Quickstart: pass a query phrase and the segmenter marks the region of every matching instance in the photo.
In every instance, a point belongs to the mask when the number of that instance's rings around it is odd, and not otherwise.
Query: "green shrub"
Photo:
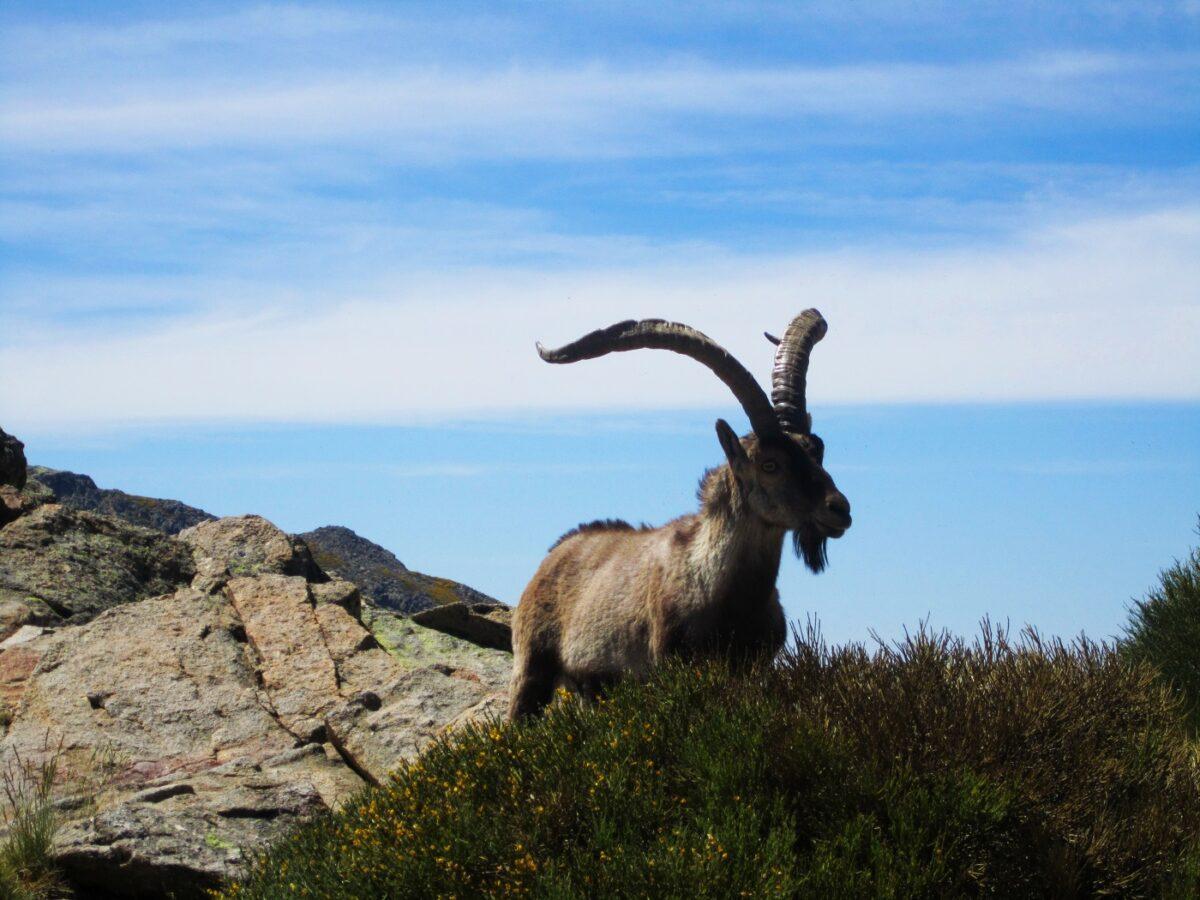
[[[1049,643],[1028,632],[1016,643],[986,627],[975,644],[921,632],[897,646],[828,648],[812,628],[798,637],[778,666],[735,674],[717,664],[665,666],[647,684],[621,683],[595,707],[560,701],[542,719],[510,727],[491,722],[459,731],[398,771],[389,785],[364,792],[341,811],[309,824],[254,860],[248,879],[225,892],[227,897],[689,897],[996,897],[1152,896],[1197,889],[1200,794],[1193,754],[1174,696],[1155,681],[1154,671],[1098,645]]]
[[[1157,668],[1165,679],[1180,695],[1185,712],[1194,729],[1200,729],[1200,547],[1192,550],[1187,559],[1178,561],[1160,574],[1158,586],[1149,591],[1144,600],[1136,601],[1130,615],[1123,647],[1132,658],[1148,662]]]

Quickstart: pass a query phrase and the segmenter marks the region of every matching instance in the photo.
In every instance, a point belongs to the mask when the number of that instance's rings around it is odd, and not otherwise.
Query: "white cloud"
[[[691,362],[662,352],[622,354],[573,366],[548,367],[537,359],[532,342],[559,343],[623,318],[659,316],[690,322],[726,345],[764,380],[772,357],[760,331],[781,328],[802,306],[818,305],[830,320],[830,335],[815,354],[810,383],[812,402],[933,401],[1080,398],[1200,398],[1200,369],[1194,357],[1200,342],[1200,209],[1186,208],[1127,218],[1096,220],[1034,233],[993,249],[905,253],[870,251],[713,260],[695,256],[621,269],[546,272],[502,270],[416,276],[368,295],[319,294],[303,310],[229,308],[120,337],[53,337],[4,349],[0,363],[0,417],[10,426],[188,419],[310,421],[451,420],[473,415],[543,410],[729,406],[730,400],[716,379]]]
[[[826,126],[807,138],[791,132],[787,140],[827,141],[829,119],[897,121],[913,117],[1056,111],[1133,121],[1170,115],[1195,106],[1188,87],[1200,64],[1192,55],[1143,57],[1073,52],[1013,60],[932,65],[908,63],[747,68],[686,61],[647,66],[600,63],[570,66],[413,67],[350,73],[237,78],[191,73],[183,80],[165,75],[148,88],[102,77],[47,91],[11,89],[0,111],[0,135],[10,147],[39,150],[145,152],[160,149],[222,146],[292,148],[298,143],[371,146],[379,151],[430,160],[498,155],[522,157],[594,157],[683,153],[709,147],[715,139],[694,118],[820,120]],[[721,146],[769,141],[769,133],[730,134],[721,128]]]

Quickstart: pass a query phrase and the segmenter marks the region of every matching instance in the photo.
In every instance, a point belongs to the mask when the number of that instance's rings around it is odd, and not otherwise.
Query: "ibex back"
[[[776,587],[784,536],[792,531],[796,552],[815,573],[826,566],[826,540],[840,537],[851,524],[849,504],[823,467],[824,444],[812,431],[804,395],[809,353],[826,331],[825,321],[815,309],[796,316],[777,345],[771,399],[742,365],[712,340],[689,326],[657,320],[627,321],[597,331],[554,351],[537,346],[544,361],[563,364],[637,348],[666,349],[686,355],[706,365],[729,387],[748,415],[753,432],[740,439],[723,419],[715,427],[727,463],[706,472],[699,489],[700,510],[659,527],[636,529],[621,521],[607,520],[580,526],[557,541],[523,593],[513,620],[514,668],[510,692],[510,719],[540,712],[560,684],[589,698],[621,675],[642,676],[667,655],[726,654],[739,660],[776,654],[786,638],[786,626]]]

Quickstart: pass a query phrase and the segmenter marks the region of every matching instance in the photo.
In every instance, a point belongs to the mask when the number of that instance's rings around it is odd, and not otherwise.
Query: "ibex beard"
[[[689,326],[658,320],[626,321],[591,333],[557,350],[537,349],[547,362],[566,363],[639,348],[672,350],[703,363],[729,387],[749,418],[753,433],[739,438],[725,420],[717,420],[716,432],[727,462],[705,473],[699,488],[700,509],[657,528],[635,528],[620,520],[603,520],[580,526],[558,539],[523,593],[513,619],[514,664],[508,716],[514,719],[537,713],[547,705],[560,685],[590,699],[619,676],[643,677],[666,657],[720,655],[739,661],[774,657],[786,639],[786,625],[776,586],[784,538],[791,531],[796,553],[815,574],[827,566],[827,540],[841,537],[851,525],[850,504],[823,467],[824,444],[813,431],[804,396],[810,350],[826,333],[825,319],[812,308],[797,316],[777,343],[770,398],[736,359],[705,335]]]

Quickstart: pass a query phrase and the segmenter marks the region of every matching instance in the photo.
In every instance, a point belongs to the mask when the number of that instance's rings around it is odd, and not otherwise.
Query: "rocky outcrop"
[[[128,494],[119,490],[98,488],[93,479],[85,475],[33,466],[29,474],[50,489],[60,503],[73,508],[113,516],[134,525],[174,534],[184,529],[215,518],[209,513],[176,500],[154,498]]]
[[[86,623],[51,629],[25,623],[0,645],[0,692],[11,720],[0,744],[0,764],[35,764],[52,756],[60,762],[56,800],[65,819],[53,855],[72,885],[85,891],[137,897],[196,896],[238,872],[245,858],[288,828],[342,802],[366,783],[376,781],[447,728],[502,708],[511,657],[362,603],[357,587],[314,566],[303,544],[257,516],[205,522],[174,539],[157,534],[153,551],[187,563],[167,579],[160,596],[111,604]],[[0,540],[16,527],[20,534],[51,534],[50,522],[73,522],[89,535],[102,532],[93,515],[51,504],[0,529]],[[121,536],[149,549],[143,529]],[[125,588],[141,597],[150,581],[129,582]],[[93,553],[117,552],[108,544],[91,546]],[[129,527],[107,518],[105,528]]]
[[[474,604],[452,603],[413,614],[412,619],[416,623],[455,635],[480,645],[511,652],[511,610],[497,603],[480,603]]]
[[[376,606],[407,614],[450,603],[487,604],[500,605],[496,600],[463,584],[447,579],[434,577],[409,569],[390,551],[342,526],[325,526],[298,535],[311,549],[318,564],[326,571],[358,584],[367,600]]]
[[[309,745],[255,761],[245,757],[186,778],[173,777],[147,786],[117,802],[100,802],[91,814],[72,819],[57,835],[53,861],[79,896],[166,898],[199,898],[222,883],[243,864],[246,852],[263,846],[329,807],[316,785],[324,780],[334,783],[347,776],[355,779],[341,788],[350,793],[361,783],[339,761],[327,758],[321,746]]]
[[[56,502],[70,508],[112,517],[136,526],[182,537],[187,531],[189,543],[220,540],[225,546],[208,548],[231,561],[233,574],[258,564],[254,560],[238,561],[237,547],[255,547],[254,523],[264,521],[258,516],[228,517],[246,523],[242,533],[222,525],[220,534],[201,527],[218,521],[209,513],[176,500],[131,495],[117,489],[100,489],[90,476],[37,466],[29,467],[29,486],[23,491],[0,484],[0,526],[44,503]],[[465,603],[471,606],[482,604],[501,606],[498,601],[464,584],[408,569],[392,552],[342,526],[325,526],[290,538],[297,569],[282,574],[305,574],[322,570],[358,584],[368,602],[383,608],[407,614],[446,604]],[[288,554],[284,548],[273,548],[267,552]],[[22,456],[22,482],[25,473]]]
[[[52,499],[48,490],[38,483],[27,480],[27,469],[23,443],[0,429],[0,527],[20,517],[42,503]]]
[[[9,485],[19,490],[25,486],[27,474],[27,467],[23,443],[15,437],[0,429],[0,485]]]
[[[30,610],[26,622],[42,625],[85,622],[108,608],[169,592],[190,581],[195,572],[191,556],[186,546],[158,532],[135,527],[113,519],[51,503],[40,505],[0,529],[0,610],[19,604]]]
[[[19,489],[11,485],[0,484],[0,528],[22,516],[39,506],[53,501],[54,497],[50,491],[34,479],[29,479],[24,488]]]
[[[329,581],[328,577],[314,562],[309,549],[301,539],[288,535],[259,515],[243,515],[205,522],[180,532],[179,539],[190,547],[200,572],[211,577],[274,574],[299,576],[312,581]]]
[[[346,531],[359,548],[373,548],[375,563],[406,579],[406,603],[433,607],[437,601],[452,601],[432,628],[366,602],[358,586],[338,574],[369,571],[345,564],[327,574],[302,539],[288,535],[260,516],[204,518],[168,536],[178,520],[159,515],[138,519],[139,497],[97,490],[89,478],[37,470],[26,481],[19,441],[5,444],[6,482],[0,488],[0,766],[12,777],[54,759],[58,769],[53,798],[62,820],[53,851],[55,863],[80,896],[195,897],[239,872],[247,855],[376,781],[447,729],[502,709],[511,663],[503,627],[506,608],[463,586],[408,571],[392,555]],[[89,503],[111,515],[79,508]]]
[[[502,689],[486,690],[477,673],[470,669],[459,669],[443,663],[410,671],[377,691],[362,691],[327,718],[329,738],[345,758],[364,779],[376,784],[383,782],[399,760],[411,755],[414,748],[423,746],[447,727],[462,721],[503,714],[507,698]]]

